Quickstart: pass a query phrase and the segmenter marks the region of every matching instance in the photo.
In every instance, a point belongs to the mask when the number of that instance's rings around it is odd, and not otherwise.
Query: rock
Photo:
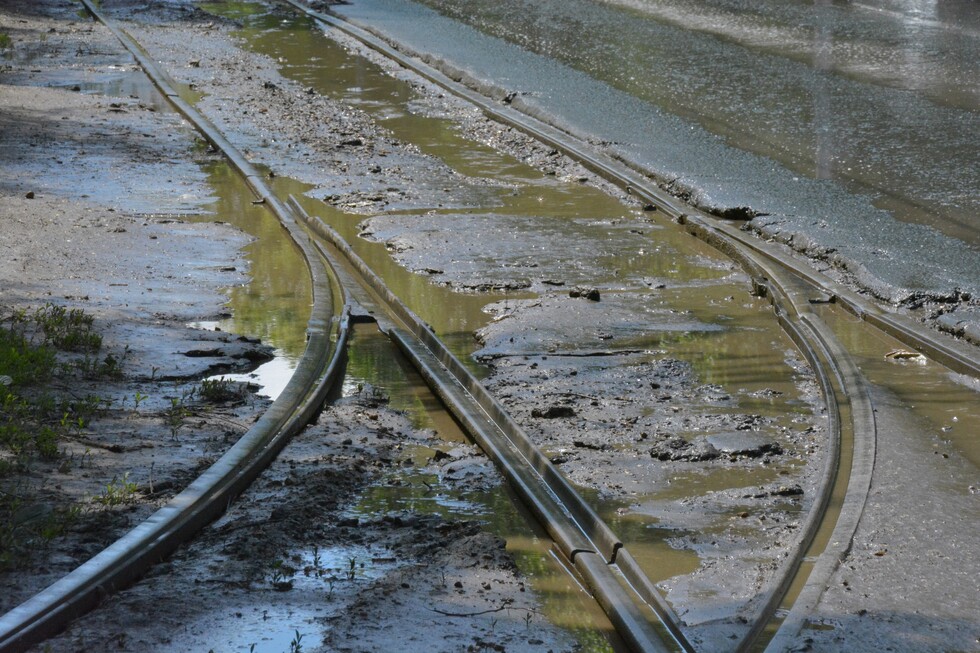
[[[786,486],[780,485],[772,494],[775,496],[800,496],[804,494],[803,489],[798,485]]]
[[[738,431],[739,432],[725,433],[708,436],[706,441],[723,455],[734,460],[740,458],[758,458],[766,455],[783,453],[782,447],[777,443],[761,435],[754,433]]]
[[[593,450],[598,451],[605,451],[611,449],[610,445],[606,443],[602,443],[598,444],[588,442],[581,440],[573,440],[573,445],[580,448],[584,448]]]
[[[532,417],[549,419],[573,417],[577,414],[571,406],[553,405],[546,409],[534,408],[531,413]]]
[[[30,191],[25,194],[26,199],[34,199],[35,197],[35,193],[32,191]]]
[[[651,448],[651,456],[656,459],[664,461],[688,461],[697,462],[717,459],[721,454],[716,448],[704,439],[690,442],[680,437],[673,437]]]
[[[444,452],[444,451],[436,449],[432,459],[435,462],[439,462],[443,460],[452,458],[451,454]]]
[[[600,301],[600,292],[597,288],[581,286],[577,286],[569,290],[569,297],[574,298],[582,297],[589,300],[597,302]]]
[[[212,349],[195,349],[184,352],[184,356],[191,357],[220,357],[225,356],[225,352],[218,348],[214,348]]]

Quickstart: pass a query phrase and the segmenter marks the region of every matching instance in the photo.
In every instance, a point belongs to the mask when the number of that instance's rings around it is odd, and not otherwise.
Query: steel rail
[[[653,606],[637,598],[628,582],[621,582],[612,564],[622,544],[545,457],[516,426],[503,409],[427,327],[394,296],[375,276],[370,286],[388,305],[396,307],[393,313],[403,325],[389,328],[389,334],[416,362],[454,414],[476,434],[487,449],[498,447],[495,458],[555,538],[560,551],[589,586],[621,636],[635,652],[658,652],[678,649],[692,651],[681,632],[673,626],[677,619],[663,600]],[[129,35],[110,21],[88,0],[81,1],[98,20],[105,24],[133,55],[153,82],[181,114],[191,122],[216,149],[221,150],[254,191],[272,210],[310,260],[315,249],[331,264],[331,271],[349,281],[349,277],[320,243],[312,242],[301,231],[289,207],[279,201],[261,176],[215,127],[179,96],[164,74]],[[364,309],[346,300],[343,321],[345,329],[350,319],[363,319]],[[666,637],[655,629],[651,618],[658,610],[674,618],[664,626]],[[507,437],[485,434],[510,419],[509,427],[516,430]],[[132,548],[121,542],[113,547],[123,556],[131,555]],[[482,392],[481,401],[474,401],[473,396]],[[277,452],[278,448],[266,459],[266,465]],[[100,586],[103,592],[110,587],[104,583]],[[673,646],[664,645],[673,638]]]
[[[836,403],[853,400],[859,408],[849,411],[852,446],[859,445],[860,449],[852,452],[852,468],[846,479],[855,478],[856,483],[846,483],[847,494],[835,527],[831,544],[823,551],[801,594],[802,604],[814,605],[813,596],[820,597],[829,577],[849,547],[865,503],[873,469],[876,438],[873,411],[864,381],[845,349],[823,322],[800,302],[790,302],[793,320],[780,310],[774,293],[770,292],[781,323],[816,371],[828,406],[832,406],[831,417],[832,441],[819,496],[815,500],[787,569],[767,592],[760,614],[739,644],[740,651],[751,647],[773,615],[799,571],[807,550],[824,520],[835,481],[842,483],[836,472],[840,454],[841,423]],[[780,289],[786,300],[791,298],[786,278],[765,264],[766,260],[777,263],[811,284],[818,275],[774,249],[733,236],[731,226],[680,204],[657,188],[650,179],[625,163],[595,152],[580,140],[510,106],[499,105],[413,56],[404,54],[380,36],[335,14],[315,11],[295,0],[282,0],[303,13],[341,31],[479,108],[492,118],[519,129],[574,158],[590,170],[641,198],[658,205],[668,216],[699,228],[700,234],[722,250],[732,252],[751,269],[766,269],[769,273],[768,286]],[[899,316],[889,316],[878,323],[903,325],[898,334],[915,335],[915,346],[943,363],[962,370],[980,370],[975,354],[915,327]],[[881,311],[868,305],[827,279],[816,287],[823,293],[833,288],[832,297],[844,297],[855,312],[874,324]],[[780,642],[793,626],[802,624],[799,607],[780,627]]]
[[[292,206],[310,229],[325,242],[322,251],[343,279],[358,284],[347,289],[409,359],[461,425],[492,460],[587,585],[620,634],[634,651],[694,650],[680,628],[678,617],[655,589],[619,539],[498,402],[421,319],[408,308],[335,230],[305,211],[295,198],[289,199]]]
[[[816,373],[828,406],[832,438],[822,474],[821,490],[808,513],[786,570],[765,593],[760,615],[734,649],[741,653],[756,647],[792,584],[801,573],[801,566],[820,530],[825,527],[826,516],[833,494],[844,497],[827,544],[822,550],[815,566],[807,575],[803,588],[767,646],[766,651],[782,651],[792,648],[805,624],[806,615],[815,608],[832,574],[848,551],[869,494],[877,444],[877,432],[874,410],[867,384],[853,359],[830,328],[812,309],[812,295],[796,288],[802,280],[772,261],[756,256],[737,241],[711,230],[711,226],[687,217],[682,222],[692,234],[728,253],[758,276],[756,283],[765,288],[781,324],[803,353]],[[841,476],[838,469],[842,454],[847,454],[851,464],[847,475]],[[846,408],[848,420],[841,420],[841,407]],[[786,313],[786,309],[793,312],[792,320]]]
[[[134,56],[157,87],[205,137],[223,151],[279,219],[306,259],[313,287],[314,301],[307,327],[307,345],[293,375],[278,398],[252,427],[220,458],[173,499],[100,553],[34,596],[0,617],[0,653],[22,651],[63,629],[69,621],[92,609],[107,595],[130,584],[220,514],[256,478],[290,440],[316,415],[341,371],[350,324],[347,307],[335,318],[333,310],[334,285],[329,269],[285,208],[273,195],[255,170],[227,141],[188,104],[180,100],[162,74],[125,33],[113,26],[89,0],[81,0],[86,9],[112,32]]]
[[[635,650],[663,650],[663,644],[650,636],[648,621],[644,615],[629,606],[633,600],[624,589],[623,585],[612,571],[620,571],[628,582],[658,613],[666,607],[668,619],[663,623],[679,645],[686,650],[690,648],[678,626],[678,622],[656,591],[619,541],[583,502],[585,510],[575,505],[574,497],[565,494],[560,484],[564,480],[558,472],[551,467],[558,480],[552,479],[549,470],[550,462],[544,456],[544,466],[535,456],[536,449],[529,443],[518,437],[516,443],[513,439],[498,455],[501,459],[510,460],[517,454],[544,482],[549,490],[540,496],[540,486],[535,490],[532,485],[539,482],[532,477],[529,482],[524,470],[508,475],[529,487],[529,495],[542,506],[557,499],[557,510],[553,507],[548,509],[551,513],[548,520],[557,515],[556,522],[569,521],[571,525],[549,528],[564,553],[597,594],[600,602],[607,611],[616,626],[628,634],[626,639]],[[425,352],[417,352],[412,356],[424,374],[431,378],[434,386],[460,420],[465,423],[469,419],[483,419],[483,417],[471,418],[458,408],[463,403],[452,397],[462,392],[473,397],[491,422],[495,419],[509,419],[503,409],[486,393],[489,403],[483,401],[478,390],[483,388],[473,379],[478,388],[456,376],[460,369],[468,375],[464,366],[449,353],[428,327],[408,311],[409,322],[405,320],[406,314],[399,315],[398,319],[407,329],[392,326],[388,328],[389,335],[405,350],[410,352],[418,346],[412,343],[412,339],[424,341],[432,360],[426,360]],[[790,291],[785,281],[779,282],[780,274],[767,266],[760,260],[758,251],[726,233],[718,235],[718,225],[708,223],[703,226],[729,245],[742,251],[744,258],[753,262],[757,268],[767,268],[769,279],[766,283],[781,321],[792,337],[813,365],[815,360],[834,360],[836,347],[833,337],[819,319],[810,312],[800,310],[801,305],[789,300]],[[307,254],[312,247],[299,232],[292,212],[275,197],[265,184],[262,178],[240,154],[230,146],[221,134],[202,118],[200,122],[195,122],[199,129],[204,125],[202,132],[213,145],[229,154],[229,158],[239,170],[256,193],[265,200],[280,217],[283,223]],[[645,187],[650,181],[629,176],[618,176],[612,172],[612,178],[638,194],[662,205],[666,212],[678,217],[684,214],[679,207],[674,206],[672,200],[664,201],[659,192]],[[832,368],[839,385],[842,389],[849,383],[859,391],[861,379],[855,368],[848,369],[846,363],[843,368],[837,366]],[[190,105],[183,101],[157,70],[159,77],[167,88],[160,88],[186,117],[188,112],[197,113]],[[836,532],[842,528],[839,519],[833,539],[842,545],[835,550],[835,556],[838,561],[845,554],[851,538],[846,532],[839,539]],[[145,60],[154,70],[155,66],[129,37],[123,33],[124,37],[132,43],[134,54],[146,70]],[[813,603],[813,595],[818,601],[822,586],[810,592],[810,600],[801,600],[807,595],[806,588],[794,607]],[[587,162],[586,166],[609,178],[608,163],[600,162],[594,166]],[[793,307],[794,321],[787,321],[779,307],[787,303]],[[836,566],[832,559],[825,555],[818,562],[817,569],[821,568],[820,562],[828,561],[822,567],[832,573]],[[335,262],[319,243],[315,243],[315,247],[330,261],[338,276],[342,276]],[[773,612],[778,602],[774,597],[781,595],[781,591],[773,590],[766,605],[772,605]],[[793,619],[793,611],[783,624],[799,624],[802,628],[803,620]],[[447,372],[456,380],[456,384],[437,381],[440,377],[444,378]],[[754,630],[753,634],[742,642],[742,648],[748,645],[758,632]],[[826,389],[831,384],[821,377],[821,386],[825,388],[825,396],[830,397]],[[375,288],[376,294],[383,295],[389,291],[381,285],[382,290]],[[809,545],[808,538],[802,538],[801,549]],[[560,141],[567,141],[568,136],[559,134]],[[958,355],[955,351],[950,360],[959,360]],[[873,422],[873,414],[869,408],[866,412]],[[698,215],[693,221],[698,222],[705,218]],[[784,295],[781,301],[776,300],[777,293]],[[312,229],[318,231],[313,221],[309,221]],[[570,501],[573,508],[568,508],[564,501]],[[298,3],[288,0],[289,4],[299,7]],[[814,365],[815,369],[823,369],[821,365]],[[792,638],[791,627],[786,631]],[[873,467],[873,448],[870,460]],[[811,509],[811,520],[816,513]],[[90,0],[81,0],[88,6]],[[436,342],[429,343],[429,336]],[[817,587],[808,583],[807,588]],[[396,315],[403,312],[396,309]],[[870,481],[870,471],[866,479]],[[746,254],[745,249],[753,250]],[[800,345],[802,340],[807,346]],[[863,508],[863,500],[859,502]],[[800,614],[805,615],[801,608]]]
[[[659,188],[649,174],[622,158],[596,152],[584,139],[552,125],[530,107],[523,111],[519,95],[508,103],[498,102],[454,79],[436,67],[422,60],[421,54],[403,50],[370,28],[330,10],[315,11],[298,0],[278,0],[324,24],[344,32],[370,48],[479,108],[489,117],[526,133],[573,158],[586,168],[634,196],[657,207],[672,219],[688,216],[696,216],[761,255],[779,263],[838,300],[851,312],[902,342],[954,371],[980,377],[980,350],[951,337],[922,326],[904,315],[887,311],[813,269],[804,262],[789,255],[781,248],[739,231],[730,221],[712,217],[686,204]]]

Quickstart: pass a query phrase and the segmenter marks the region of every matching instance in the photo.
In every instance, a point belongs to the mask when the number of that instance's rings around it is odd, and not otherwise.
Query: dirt
[[[86,310],[105,339],[101,355],[111,352],[122,362],[119,378],[65,379],[53,392],[97,393],[104,405],[86,427],[60,443],[63,455],[53,463],[33,460],[29,471],[4,478],[5,491],[21,492],[34,510],[77,507],[62,532],[1,575],[4,590],[0,609],[6,611],[87,559],[172,497],[243,433],[269,402],[241,386],[232,401],[214,402],[201,399],[201,380],[214,374],[248,371],[271,356],[271,349],[251,338],[187,326],[226,316],[224,288],[247,282],[248,266],[241,250],[251,239],[229,225],[183,221],[205,209],[210,194],[201,165],[214,159],[181,120],[154,101],[131,61],[105,28],[78,15],[76,4],[54,2],[7,4],[0,13],[0,30],[13,38],[0,75],[3,240],[0,303],[5,312],[52,303]],[[226,516],[132,588],[117,595],[38,650],[152,650],[246,648],[289,651],[292,642],[338,650],[397,648],[410,640],[426,650],[575,650],[579,645],[568,632],[549,625],[501,538],[487,533],[478,521],[397,511],[359,519],[348,514],[362,493],[407,463],[402,450],[435,438],[366,389],[329,407]],[[426,178],[454,175],[401,145],[387,143],[385,133],[355,112],[304,92],[302,108],[278,90],[289,86],[266,60],[273,89],[261,77],[232,103],[267,102],[282,115],[294,115],[297,129],[324,124],[299,136],[325,148],[354,151],[334,165],[337,178],[360,184],[347,198],[371,188],[347,170],[347,159],[370,162],[376,147],[389,164],[397,155],[416,168],[405,173],[405,188],[431,197],[451,181],[435,179],[435,190],[408,183],[423,165]],[[460,444],[429,464],[445,486],[496,488],[501,480],[474,447]],[[185,5],[154,5],[140,20],[181,23],[180,29],[160,28],[172,48],[187,32],[228,31],[228,23]],[[264,65],[240,56],[223,34],[216,56],[186,52],[212,63],[226,56],[227,79],[243,80]],[[263,124],[223,125],[219,108],[201,103],[250,153],[275,152],[259,138]],[[133,96],[105,95],[112,88],[132,88]],[[168,419],[174,405],[181,406],[179,425]]]
[[[0,29],[12,37],[13,45],[0,74],[0,156],[4,255],[0,261],[0,305],[5,320],[16,310],[34,311],[49,304],[83,309],[95,318],[95,331],[103,337],[102,350],[92,355],[96,363],[116,362],[111,374],[66,373],[45,391],[70,400],[93,399],[100,406],[87,426],[72,430],[61,443],[61,457],[53,462],[33,461],[27,469],[2,479],[4,493],[33,514],[59,514],[52,526],[67,533],[49,542],[21,541],[15,548],[41,546],[42,555],[21,552],[16,569],[5,570],[0,608],[6,610],[91,556],[183,487],[202,467],[247,428],[248,420],[266,404],[243,388],[236,400],[213,405],[192,394],[204,377],[224,371],[248,371],[272,352],[256,341],[187,327],[188,322],[212,319],[225,310],[221,288],[246,281],[247,268],[239,251],[249,237],[225,225],[185,223],[171,215],[199,208],[206,191],[199,168],[191,162],[192,137],[173,119],[127,97],[100,96],[75,90],[111,69],[125,77],[132,64],[111,38],[96,27],[79,20],[73,9],[7,4],[0,16]],[[61,354],[62,363],[80,362],[81,354]],[[167,420],[174,400],[181,406],[173,422]],[[160,214],[142,212],[154,206]]]
[[[391,410],[372,388],[365,387],[326,409],[317,424],[304,431],[220,520],[166,562],[156,567],[143,583],[109,600],[105,606],[48,643],[51,651],[180,650],[287,650],[298,635],[305,650],[363,651],[404,649],[443,651],[482,650],[491,645],[529,651],[574,650],[574,641],[539,618],[537,597],[527,589],[501,539],[482,531],[480,523],[398,510],[361,516],[351,510],[366,487],[400,471],[410,449],[439,443],[431,431],[414,429],[404,414]],[[158,616],[151,623],[136,622],[132,616],[152,612]],[[451,456],[433,464],[433,471],[454,464]]]

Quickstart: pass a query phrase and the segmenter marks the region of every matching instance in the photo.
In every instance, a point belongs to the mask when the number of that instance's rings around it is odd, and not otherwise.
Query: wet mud
[[[431,430],[414,428],[405,412],[390,409],[387,398],[373,386],[363,386],[324,411],[317,424],[307,429],[219,521],[165,563],[157,566],[145,581],[113,598],[103,608],[50,643],[48,651],[74,651],[80,646],[92,651],[242,650],[285,651],[298,639],[304,650],[479,650],[494,646],[527,651],[579,651],[567,634],[548,625],[502,539],[483,531],[478,520],[405,510],[357,512],[359,497],[386,477],[396,477],[420,446],[432,456],[439,441]],[[452,454],[431,463],[433,474],[458,463]],[[153,611],[154,621],[135,623],[128,616]]]
[[[451,335],[494,392],[559,468],[586,493],[639,559],[651,561],[651,577],[680,615],[699,648],[724,651],[740,635],[789,551],[814,497],[829,433],[814,377],[737,267],[621,194],[557,153],[484,118],[436,89],[335,35],[337,41],[375,63],[344,63],[350,56],[330,40],[328,64],[299,64],[325,40],[311,25],[263,4],[112,3],[104,9],[122,21],[252,161],[266,165],[277,189],[306,194],[305,206],[317,208],[398,264],[391,278],[436,285],[445,293],[413,293],[405,299],[442,329],[451,307],[425,303],[451,292],[471,309]],[[436,426],[419,417],[435,400],[423,393],[397,394],[390,362],[358,377],[382,356],[355,348],[342,394],[229,512],[132,590],[123,593],[49,643],[50,650],[157,650],[227,648],[285,651],[297,640],[311,650],[394,650],[408,642],[416,650],[610,650],[608,624],[568,598],[579,590],[561,589],[563,609],[552,608],[550,554],[524,545],[536,533],[498,524],[507,495],[487,458],[463,440],[449,417]],[[244,283],[245,266],[235,253],[248,239],[229,227],[161,219],[79,204],[85,198],[46,190],[22,200],[24,167],[10,205],[70,211],[90,240],[64,251],[65,267],[34,284],[16,268],[25,258],[0,263],[1,278],[16,280],[23,298],[50,292],[95,302],[93,280],[110,278],[97,265],[117,266],[116,257],[88,256],[91,241],[134,256],[118,273],[128,281],[104,295],[105,310],[150,313],[132,338],[161,349],[130,347],[140,369],[166,371],[175,392],[228,363],[251,365],[268,350],[221,331],[192,331],[192,343],[176,323],[226,321],[217,287]],[[233,414],[201,413],[224,429],[183,431],[171,446],[202,462],[222,447],[263,403],[249,395]],[[180,164],[145,191],[156,211],[180,212],[209,195],[200,167]],[[67,89],[59,97],[83,98],[91,115],[160,117],[146,99],[118,102]],[[378,65],[399,81],[399,106],[384,103]],[[175,137],[169,158],[187,162],[193,137]],[[173,187],[172,179],[191,190],[176,203],[150,191]],[[135,521],[142,509],[99,512],[98,520]],[[61,247],[66,224],[54,223],[42,246]],[[89,279],[71,280],[72,265],[94,271]],[[177,250],[143,251],[172,239]],[[48,8],[61,21],[71,21],[64,8]],[[52,579],[68,564],[64,561],[46,569]],[[171,131],[169,117],[149,131]],[[189,291],[185,276],[209,289]],[[281,24],[297,42],[274,35]],[[160,616],[151,623],[135,618],[150,611]],[[294,302],[280,308],[296,321]],[[199,147],[196,161],[212,159]],[[280,267],[267,276],[288,277]]]
[[[743,49],[711,33],[723,26],[737,44],[746,16],[720,3],[545,3],[530,10],[521,3],[461,3],[450,0],[368,0],[339,8],[339,13],[365,24],[461,83],[576,135],[617,158],[632,162],[668,193],[712,215],[744,221],[763,236],[784,242],[856,289],[945,331],[937,316],[955,309],[973,327],[963,332],[971,341],[977,300],[976,226],[961,189],[971,187],[970,147],[952,134],[967,134],[974,125],[968,111],[944,106],[958,91],[944,89],[941,103],[850,79],[850,70],[828,86],[828,70],[809,67],[840,64],[837,54],[869,56],[872,51],[849,42],[852,25],[843,11],[830,14],[799,8],[830,30],[809,44],[818,50],[802,63],[773,43]],[[919,93],[943,77],[924,69],[945,64],[963,75],[970,48],[956,36],[943,40],[949,55],[927,62],[913,56]],[[879,47],[918,49],[919,39],[884,38]],[[885,11],[879,29],[886,33],[901,24],[902,13]],[[767,19],[758,29],[785,37],[782,28],[799,29],[795,18],[781,27]],[[934,166],[904,155],[911,150],[930,153]],[[701,12],[718,13],[723,23],[703,22]],[[847,112],[827,112],[832,101],[848,107]],[[859,78],[883,70],[877,65],[865,68]],[[809,119],[786,118],[783,112],[798,112]],[[633,47],[609,47],[625,38]],[[902,56],[877,54],[894,64]],[[854,149],[874,131],[880,136]],[[581,33],[582,41],[566,39],[568,33]],[[875,116],[893,116],[878,127]],[[950,23],[929,25],[955,31]]]
[[[266,405],[244,386],[228,385],[228,397],[213,402],[200,396],[201,381],[212,374],[248,371],[272,356],[272,349],[253,338],[188,327],[189,322],[215,319],[225,312],[223,288],[246,282],[248,267],[240,251],[251,239],[228,225],[187,223],[178,215],[200,211],[209,191],[197,162],[203,160],[194,140],[175,117],[138,98],[103,94],[96,89],[121,89],[132,81],[132,63],[106,31],[79,17],[74,6],[9,2],[0,13],[0,31],[11,34],[12,46],[2,59],[0,105],[0,151],[3,255],[0,259],[0,310],[5,321],[16,311],[32,312],[48,304],[86,311],[103,342],[98,354],[60,353],[59,363],[77,371],[63,374],[52,387],[23,389],[93,409],[89,415],[69,411],[63,419],[85,423],[64,433],[54,460],[33,460],[25,467],[14,466],[5,450],[2,489],[6,499],[17,498],[19,512],[5,515],[5,554],[13,552],[13,564],[3,570],[0,610],[8,610],[89,558],[179,491],[247,429],[251,418]],[[54,515],[55,536],[22,543],[17,530]]]
[[[809,475],[823,435],[823,420],[813,414],[816,398],[812,380],[773,325],[740,323],[755,309],[747,279],[706,248],[669,230],[641,210],[599,198],[594,189],[605,185],[552,152],[484,121],[429,86],[416,82],[414,107],[427,116],[460,116],[463,128],[478,124],[471,137],[509,149],[514,156],[543,166],[537,171],[511,160],[506,182],[490,181],[502,163],[487,163],[471,168],[430,146],[418,149],[376,113],[322,95],[317,82],[283,78],[270,57],[236,48],[227,35],[227,21],[160,26],[140,22],[127,25],[176,78],[204,96],[198,104],[252,159],[313,186],[305,192],[335,208],[369,217],[360,227],[366,237],[385,244],[399,263],[452,289],[468,292],[509,289],[536,292],[538,298],[506,300],[488,308],[489,326],[479,332],[478,360],[493,362],[488,383],[574,482],[595,493],[630,530],[637,547],[645,545],[651,532],[676,551],[694,552],[657,578],[697,639],[728,636],[744,626],[729,606],[736,600],[751,614],[750,600],[765,584],[792,541],[795,515],[808,506],[813,487]],[[704,378],[688,349],[743,330],[765,328],[779,342],[777,388],[745,368],[742,383]],[[658,499],[684,472],[707,482],[699,510],[688,510],[689,496]],[[674,308],[677,296],[701,292],[708,300],[699,312]],[[690,528],[692,518],[719,533],[706,545]],[[777,417],[775,405],[798,404],[792,420]],[[473,214],[474,207],[498,207],[492,214]],[[669,356],[673,341],[688,360]],[[536,193],[549,201],[532,210]],[[761,518],[737,517],[748,507]],[[732,316],[718,315],[718,306],[728,306]],[[110,10],[125,19],[125,5]],[[186,43],[188,29],[202,36]],[[773,541],[773,527],[786,536]],[[701,455],[678,453],[690,447]]]

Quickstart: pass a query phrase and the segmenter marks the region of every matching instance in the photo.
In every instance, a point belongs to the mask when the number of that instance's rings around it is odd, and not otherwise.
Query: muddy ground
[[[187,326],[217,320],[227,312],[222,288],[247,282],[248,266],[242,250],[250,238],[228,225],[185,222],[180,216],[201,212],[210,196],[199,164],[212,159],[181,120],[151,98],[105,95],[106,88],[126,88],[134,64],[105,28],[82,17],[73,3],[8,3],[0,13],[0,31],[12,37],[0,71],[3,256],[0,260],[0,303],[5,318],[21,308],[31,312],[49,303],[87,311],[105,342],[97,355],[119,360],[118,373],[91,379],[67,372],[47,390],[61,396],[97,395],[101,405],[93,419],[58,443],[62,454],[51,463],[34,458],[21,471],[6,470],[2,492],[19,500],[2,518],[15,537],[16,563],[2,572],[0,610],[6,611],[93,555],[172,497],[243,433],[269,401],[239,386],[226,401],[203,400],[200,382],[213,374],[248,371],[271,356],[271,349],[251,338]],[[403,413],[388,409],[382,395],[366,388],[330,407],[229,514],[193,544],[154,569],[144,583],[119,595],[38,650],[249,650],[286,651],[294,641],[308,650],[320,644],[332,650],[575,650],[574,637],[549,625],[500,538],[485,532],[477,521],[394,513],[360,520],[345,513],[366,488],[405,463],[403,449],[433,440],[433,432],[412,427]],[[448,486],[496,487],[501,480],[471,446],[460,444],[431,464]],[[163,16],[205,32],[221,21],[185,6],[164,9]],[[321,131],[334,141],[372,128],[344,121],[345,108],[332,106],[334,120]],[[55,537],[25,533],[38,514],[58,522]],[[179,424],[170,419],[174,400],[181,406]]]
[[[729,389],[704,379],[695,366],[650,344],[650,325],[665,334],[725,332],[724,323],[662,305],[670,292],[704,293],[733,314],[750,302],[750,279],[722,258],[690,255],[704,277],[678,289],[669,279],[631,270],[613,276],[602,261],[603,248],[634,247],[638,237],[663,228],[636,206],[631,219],[609,223],[607,241],[590,240],[590,221],[564,227],[565,249],[542,263],[533,236],[511,243],[500,237],[518,226],[461,213],[458,228],[434,240],[439,220],[394,212],[478,208],[506,184],[460,173],[393,135],[363,110],[325,97],[279,74],[275,60],[247,51],[232,35],[238,24],[182,2],[103,2],[176,80],[205,95],[197,106],[253,161],[313,187],[307,195],[363,218],[362,238],[384,243],[400,265],[456,290],[521,289],[538,295],[490,305],[490,323],[478,332],[476,358],[489,368],[488,385],[569,478],[589,490],[624,519],[654,520],[676,551],[697,554],[692,565],[660,584],[701,647],[725,651],[796,538],[801,516],[814,496],[827,432],[812,373],[786,342],[775,343],[785,385]],[[265,350],[257,343],[185,327],[222,313],[221,287],[242,282],[247,271],[240,249],[248,239],[227,225],[182,223],[179,214],[200,211],[209,194],[197,163],[210,157],[178,119],[146,98],[103,96],[93,84],[133,70],[132,62],[102,27],[78,16],[76,4],[52,2],[7,4],[0,13],[0,28],[14,39],[1,72],[2,218],[16,253],[0,262],[0,305],[15,307],[54,301],[92,311],[112,351],[126,351],[122,380],[92,383],[92,391],[115,400],[81,438],[123,447],[121,452],[85,445],[85,467],[56,472],[39,464],[25,482],[45,491],[51,477],[62,486],[44,502],[85,501],[128,470],[138,487],[129,501],[105,510],[90,501],[71,530],[1,581],[16,589],[5,609],[71,567],[151,510],[218,454],[267,402],[250,394],[216,407],[186,398],[193,415],[174,439],[165,422],[166,407],[231,358],[245,368]],[[150,574],[146,582],[120,594],[47,645],[54,650],[283,650],[295,642],[310,650],[579,650],[583,641],[543,618],[541,600],[499,539],[471,520],[399,510],[362,515],[353,509],[365,494],[403,466],[419,465],[440,480],[440,492],[498,488],[501,479],[468,444],[447,449],[431,430],[417,428],[368,386],[332,403],[220,521]],[[407,73],[387,67],[415,88],[414,111],[452,118],[466,135],[517,157],[562,182],[610,188],[567,159],[483,117]],[[672,479],[715,474],[755,480],[691,497],[670,494]],[[789,420],[768,413],[772,401],[795,406]],[[217,361],[181,353],[225,349]],[[137,392],[150,396],[138,408],[122,401]]]

